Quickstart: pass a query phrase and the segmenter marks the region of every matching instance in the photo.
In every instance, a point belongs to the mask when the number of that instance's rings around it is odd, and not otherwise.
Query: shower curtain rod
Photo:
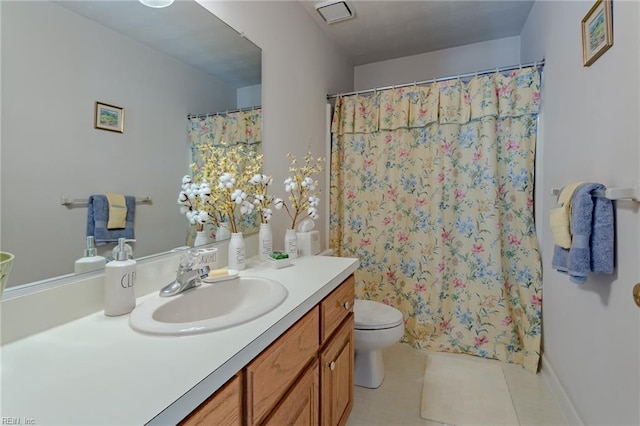
[[[490,74],[498,72],[504,72],[531,66],[538,67],[543,67],[545,63],[544,59],[530,63],[501,67],[463,74],[454,75],[427,80],[417,82],[401,84],[383,87],[379,87],[371,89],[361,90],[345,93],[339,93],[327,95],[327,99],[337,98],[339,96],[347,96],[368,93],[373,93],[378,91],[426,84],[452,80]]]
[[[186,117],[189,119],[194,118],[204,118],[217,115],[227,115],[231,113],[241,112],[248,111],[252,111],[257,109],[261,109],[261,105],[257,106],[243,108],[231,110],[225,110],[223,113],[222,111],[213,113],[201,114],[190,114]]]

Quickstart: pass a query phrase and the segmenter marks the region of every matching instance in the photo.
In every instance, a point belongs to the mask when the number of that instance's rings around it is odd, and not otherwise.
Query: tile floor
[[[426,359],[426,352],[414,349],[406,344],[397,344],[383,351],[385,366],[385,379],[380,388],[373,390],[355,386],[354,397],[354,406],[346,426],[384,425],[393,426],[409,425],[440,426],[440,423],[425,420],[420,417],[420,407]],[[519,366],[465,355],[451,354],[451,355],[482,363],[497,363],[502,366],[520,426],[557,425],[565,425],[566,422],[549,389],[540,374],[534,375],[524,370]]]

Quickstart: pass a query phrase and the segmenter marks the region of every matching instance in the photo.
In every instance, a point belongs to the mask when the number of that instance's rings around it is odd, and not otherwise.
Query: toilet
[[[382,384],[384,377],[384,370],[383,359],[381,350],[400,341],[404,331],[403,315],[398,309],[378,302],[356,299],[354,305],[354,311],[355,327],[354,331],[355,351],[354,385],[369,388],[377,388]]]
[[[399,342],[404,332],[404,322],[402,313],[397,309],[385,304],[373,301],[356,299],[354,303],[354,344],[355,348],[354,375],[354,385],[369,388],[377,388],[382,384],[384,377],[384,370],[382,349]],[[319,253],[320,256],[334,256],[334,249],[328,249]]]

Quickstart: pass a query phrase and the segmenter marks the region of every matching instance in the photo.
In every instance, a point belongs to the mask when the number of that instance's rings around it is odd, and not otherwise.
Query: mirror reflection
[[[261,100],[261,50],[194,1],[182,0],[165,9],[151,9],[135,1],[0,1],[2,38],[1,185],[2,210],[0,248],[15,255],[7,288],[73,273],[75,261],[83,256],[86,246],[88,203],[90,195],[113,193],[137,198],[135,205],[133,256],[139,258],[165,252],[186,244],[191,230],[176,201],[182,177],[190,172],[191,154],[187,116],[213,113],[226,114],[239,109],[259,111]],[[114,243],[97,246],[97,253],[110,258]],[[72,205],[61,205],[62,197],[83,201]]]

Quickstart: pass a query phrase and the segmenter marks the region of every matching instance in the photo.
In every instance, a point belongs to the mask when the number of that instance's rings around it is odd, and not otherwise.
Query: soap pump
[[[136,242],[136,240],[134,239],[126,239],[125,242],[124,247],[124,251],[126,254],[126,259],[133,259],[133,251],[132,246],[126,243],[132,242]],[[119,244],[116,244],[112,251],[112,259],[116,260],[117,256],[117,252],[121,250],[120,249]]]
[[[107,263],[105,267],[105,305],[104,314],[107,316],[114,316],[123,315],[131,312],[134,308],[136,304],[134,289],[136,278],[136,261],[132,259],[128,259],[125,247],[127,239],[123,238],[119,238],[115,259]]]
[[[84,257],[81,258],[75,261],[74,268],[74,272],[76,274],[98,270],[102,270],[105,266],[107,260],[102,256],[98,256],[96,250],[95,245],[95,241],[94,236],[86,236],[86,247],[84,251]]]

